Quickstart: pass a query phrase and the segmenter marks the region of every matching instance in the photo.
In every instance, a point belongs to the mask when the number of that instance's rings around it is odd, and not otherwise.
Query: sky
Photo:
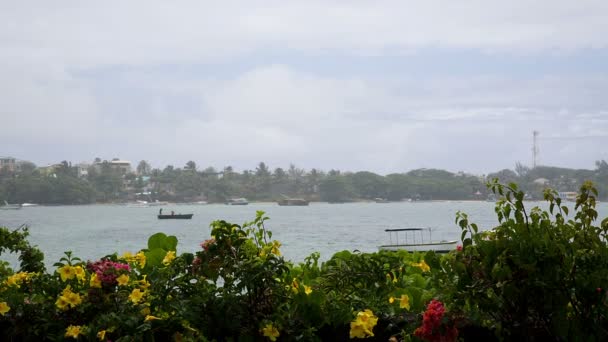
[[[482,174],[513,167],[518,162],[532,167],[533,130],[538,131],[538,165],[593,169],[595,161],[608,158],[608,1],[519,0],[413,1],[310,0],[304,1],[57,1],[0,1],[0,155],[29,160],[41,166],[61,161],[90,162],[96,157],[106,159],[147,160],[153,167],[182,166],[191,159],[201,168],[231,166],[236,170],[253,169],[262,161],[272,168],[294,165],[305,169],[371,171],[381,174],[404,172],[423,167]]]

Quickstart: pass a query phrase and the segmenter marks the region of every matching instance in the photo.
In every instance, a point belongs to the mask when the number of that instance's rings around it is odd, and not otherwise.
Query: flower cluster
[[[400,308],[405,308],[406,310],[410,310],[410,299],[408,295],[404,294],[399,298],[397,298],[399,301]],[[395,302],[396,298],[392,297],[389,298],[389,303],[391,303],[391,304]]]
[[[423,325],[415,330],[414,335],[425,341],[435,341],[439,342],[455,341],[458,335],[458,330],[454,327],[442,327],[442,321],[445,311],[444,304],[437,300],[432,300],[428,305],[423,317]]]
[[[137,254],[133,255],[133,254],[129,252],[125,252],[120,258],[124,260],[131,264],[135,264],[139,266],[140,268],[144,268],[146,264],[146,257],[143,251],[139,251]]]
[[[374,336],[373,329],[377,323],[378,319],[371,310],[367,309],[366,310],[358,312],[356,318],[350,324],[350,338],[365,338]]]
[[[200,246],[204,249],[205,252],[208,252],[210,247],[214,245],[216,242],[214,238],[210,238],[202,242]]]
[[[162,261],[163,265],[168,266],[176,257],[176,252],[174,251],[167,251],[166,255],[165,256]]]
[[[60,275],[62,281],[65,282],[71,279],[76,278],[81,282],[85,281],[86,275],[85,271],[82,266],[76,266],[66,265],[61,267],[57,270]]]
[[[95,273],[96,277],[103,285],[108,286],[112,286],[117,284],[117,278],[131,271],[129,264],[115,262],[108,260],[100,260],[93,263],[87,263],[87,268],[90,272]],[[124,278],[120,279],[124,281]]]
[[[61,310],[66,310],[70,308],[74,308],[82,302],[81,296],[77,293],[72,292],[69,284],[62,292],[62,293],[54,304]]]

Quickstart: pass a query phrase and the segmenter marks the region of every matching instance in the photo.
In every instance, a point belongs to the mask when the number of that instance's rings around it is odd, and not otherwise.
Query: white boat
[[[447,240],[437,241],[433,241],[431,238],[431,228],[403,228],[401,229],[385,229],[385,232],[389,232],[390,243],[388,244],[379,246],[379,250],[384,251],[392,251],[405,250],[411,252],[424,252],[433,251],[436,253],[447,253],[456,248],[458,241],[454,240],[446,241]],[[424,236],[428,234],[428,239]]]
[[[234,198],[232,199],[228,199],[226,203],[228,205],[248,205],[248,202],[246,198]]]
[[[139,200],[134,203],[127,203],[127,207],[144,208],[148,207],[150,206],[148,202],[146,201]]]
[[[15,210],[23,208],[21,204],[10,204],[6,201],[4,201],[4,205],[0,206],[0,210]]]
[[[21,206],[24,207],[31,207],[38,206],[38,204],[34,203],[22,203]]]

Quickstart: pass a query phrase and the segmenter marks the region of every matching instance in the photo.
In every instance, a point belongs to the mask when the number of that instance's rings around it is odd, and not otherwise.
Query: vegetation
[[[498,178],[502,183],[518,183],[530,199],[542,199],[544,189],[551,188],[566,192],[576,189],[587,180],[593,181],[604,197],[608,194],[608,165],[604,160],[596,162],[596,170],[579,170],[542,166],[531,169],[518,163],[514,170],[504,170],[482,177],[433,169],[421,169],[384,176],[365,171],[352,173],[335,170],[324,172],[316,169],[304,170],[292,165],[287,169],[277,168],[272,170],[263,161],[254,169],[236,173],[230,165],[219,171],[211,167],[199,171],[195,162],[189,161],[182,169],[169,165],[162,170],[153,168],[145,161],[139,161],[134,173],[127,173],[113,167],[110,162],[97,160],[97,164],[83,173],[66,161],[44,170],[26,162],[18,171],[0,170],[0,204],[5,200],[10,203],[69,204],[80,204],[100,202],[121,202],[137,200],[152,201],[156,200],[180,202],[203,201],[224,203],[228,198],[245,197],[252,201],[276,201],[284,196],[301,197],[311,201],[343,202],[375,199],[380,198],[392,201],[411,200],[485,200],[492,197],[484,185],[486,179]]]
[[[572,216],[553,190],[544,191],[550,210],[525,208],[524,195],[515,184],[503,185],[495,180],[487,185],[500,198],[495,206],[500,226],[482,232],[464,213],[457,213],[456,222],[462,229],[462,246],[445,256],[404,252],[354,253],[347,251],[337,253],[321,265],[315,252],[298,265],[287,262],[281,257],[280,244],[265,227],[266,215],[259,211],[253,221],[240,225],[218,220],[211,224],[211,239],[203,242],[198,252],[177,254],[177,238],[160,233],[151,236],[146,247],[136,253],[112,254],[99,260],[85,262],[67,252],[50,273],[45,272],[40,253],[26,243],[27,231],[0,229],[0,253],[6,250],[21,252],[21,269],[14,272],[4,264],[0,280],[0,334],[11,340],[56,340],[71,339],[111,341],[147,340],[308,341],[323,340],[342,341],[359,338],[382,341],[525,340],[577,340],[600,341],[608,339],[608,248],[607,244],[608,218],[597,227],[595,206],[597,191],[590,183],[583,183]]]

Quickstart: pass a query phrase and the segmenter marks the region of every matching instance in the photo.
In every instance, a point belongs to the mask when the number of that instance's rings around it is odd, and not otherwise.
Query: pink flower
[[[463,249],[464,248],[460,245],[457,245],[456,249],[458,250],[456,251],[462,251]]]

